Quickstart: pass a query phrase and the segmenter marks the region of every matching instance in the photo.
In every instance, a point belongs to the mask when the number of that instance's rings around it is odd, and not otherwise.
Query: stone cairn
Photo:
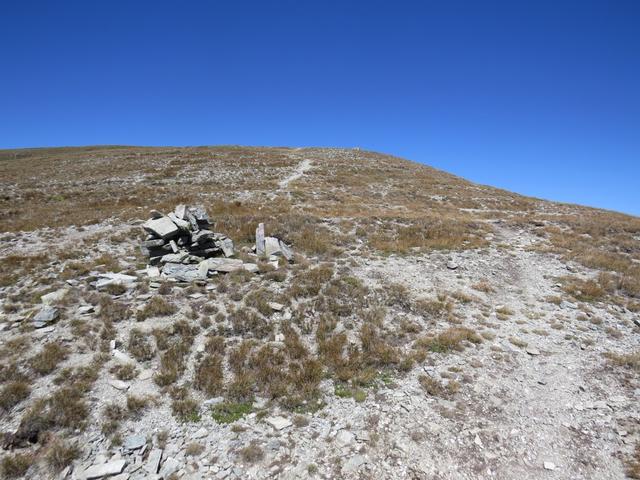
[[[184,282],[203,281],[215,272],[226,273],[241,269],[254,273],[258,273],[258,266],[254,263],[246,263],[235,257],[234,242],[225,235],[212,230],[213,226],[203,206],[194,206],[178,205],[174,211],[165,215],[155,210],[150,213],[152,217],[141,226],[148,235],[141,245],[142,253],[149,258],[148,275],[153,278],[162,277]],[[294,256],[289,246],[277,238],[264,236],[264,226],[261,222],[256,231],[256,245],[254,249],[256,257],[267,257],[272,261],[279,256],[283,256],[290,261]]]

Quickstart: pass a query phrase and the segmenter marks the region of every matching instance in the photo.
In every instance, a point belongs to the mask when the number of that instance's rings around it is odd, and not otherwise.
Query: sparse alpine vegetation
[[[3,438],[0,467],[3,478],[52,478],[69,467],[75,476],[101,469],[136,480],[159,474],[168,479],[184,476],[261,478],[292,474],[320,478],[474,475],[489,470],[498,478],[537,477],[544,471],[585,479],[639,477],[637,435],[640,313],[640,219],[611,212],[543,201],[472,183],[440,171],[386,155],[358,150],[227,147],[183,148],[92,147],[0,151],[0,243],[0,421]],[[169,218],[167,238],[141,227],[144,221]],[[258,245],[263,234],[285,250],[269,254]],[[191,219],[184,205],[199,205],[188,212],[207,213],[210,221]],[[194,278],[163,275],[167,271],[190,271]],[[223,267],[219,252],[234,243]],[[202,272],[199,267],[203,258],[215,261]]]

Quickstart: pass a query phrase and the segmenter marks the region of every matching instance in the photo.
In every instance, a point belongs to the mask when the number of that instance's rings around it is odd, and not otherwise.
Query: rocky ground
[[[9,223],[1,240],[4,258],[0,328],[1,429],[5,436],[1,470],[6,478],[228,479],[239,478],[404,478],[427,479],[491,478],[610,479],[637,475],[634,450],[639,438],[639,322],[635,270],[640,252],[640,228],[635,219],[597,211],[598,223],[605,217],[607,242],[574,222],[570,207],[506,195],[497,210],[484,189],[466,183],[464,195],[454,178],[440,177],[424,202],[448,203],[442,198],[456,198],[451,209],[474,220],[463,230],[459,218],[435,229],[434,211],[426,218],[390,170],[383,180],[369,176],[369,183],[348,176],[356,152],[291,150],[279,175],[265,174],[273,186],[234,192],[250,207],[270,200],[296,214],[285,221],[266,208],[247,214],[238,204],[216,214],[217,204],[204,202],[213,221],[236,242],[237,255],[259,272],[212,273],[206,281],[186,283],[148,277],[139,247],[146,212],[79,225],[12,229]],[[251,250],[254,229],[261,220],[273,234],[295,228],[286,239],[296,253],[293,262],[256,257]],[[95,283],[105,272],[131,275],[134,281],[98,290]],[[34,328],[33,319],[46,303],[59,311],[59,317]],[[327,166],[341,179],[338,186],[317,180]],[[369,211],[354,211],[359,198],[373,203]],[[379,180],[379,198],[364,195]],[[14,216],[17,225],[30,215],[26,212]],[[315,219],[313,224],[299,223],[298,216]],[[524,202],[521,212],[504,207]],[[241,156],[251,163],[251,151]],[[14,192],[27,189],[14,183]]]

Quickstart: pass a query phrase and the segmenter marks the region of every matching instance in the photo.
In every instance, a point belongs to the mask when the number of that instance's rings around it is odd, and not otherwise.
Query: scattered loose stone
[[[367,459],[361,455],[355,455],[348,460],[344,465],[342,469],[343,473],[348,473],[357,471],[361,466],[367,463]]]
[[[77,313],[81,315],[86,315],[94,312],[95,311],[95,307],[91,305],[87,305],[85,306],[81,306],[77,309]]]
[[[89,467],[85,472],[85,476],[87,480],[96,479],[119,474],[123,471],[126,465],[126,460],[122,459]]]
[[[161,449],[152,449],[150,452],[146,462],[143,468],[149,473],[154,474],[154,475],[158,473],[163,452]]]
[[[284,305],[276,302],[269,302],[268,305],[271,309],[278,312],[283,310],[284,309]]]
[[[286,418],[281,416],[274,416],[272,417],[267,417],[265,420],[266,423],[270,425],[277,430],[282,430],[291,426],[292,422]]]
[[[125,391],[129,389],[129,384],[126,383],[120,380],[114,379],[113,379],[109,381],[109,384],[116,389],[121,391]]]
[[[57,302],[61,300],[65,297],[69,290],[65,288],[63,288],[50,293],[46,294],[41,297],[41,302],[44,304],[49,305]]]
[[[181,463],[175,459],[169,456],[165,461],[161,468],[160,475],[162,478],[166,478],[179,470],[181,466]]]
[[[345,447],[351,445],[355,440],[355,435],[351,432],[347,430],[340,430],[337,434],[335,438],[336,443],[341,447]]]
[[[123,443],[123,448],[130,451],[136,450],[142,448],[146,443],[146,437],[143,435],[133,435],[126,437]]]
[[[44,305],[41,309],[34,317],[32,321],[35,328],[41,328],[54,321],[59,317],[59,310],[56,308],[48,305]]]
[[[531,355],[533,356],[540,355],[540,351],[537,348],[528,346],[526,349],[526,352]]]
[[[117,273],[106,273],[98,275],[98,279],[95,283],[95,288],[99,290],[106,287],[110,285],[117,284],[128,286],[133,285],[137,281],[137,277],[129,275]]]

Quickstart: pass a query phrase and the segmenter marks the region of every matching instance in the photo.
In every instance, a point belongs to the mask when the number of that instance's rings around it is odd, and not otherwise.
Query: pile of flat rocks
[[[209,276],[218,273],[226,273],[242,269],[254,273],[258,273],[258,266],[254,263],[246,263],[235,257],[234,242],[225,235],[212,230],[213,226],[203,206],[178,205],[174,211],[165,215],[157,211],[150,212],[152,217],[141,226],[148,235],[141,245],[142,253],[150,258],[146,273],[152,278],[166,278],[181,282],[204,281]],[[257,239],[255,256],[267,256],[280,255],[290,260],[293,255],[289,246],[274,237],[264,237],[264,227],[262,223],[258,228],[260,235]]]

